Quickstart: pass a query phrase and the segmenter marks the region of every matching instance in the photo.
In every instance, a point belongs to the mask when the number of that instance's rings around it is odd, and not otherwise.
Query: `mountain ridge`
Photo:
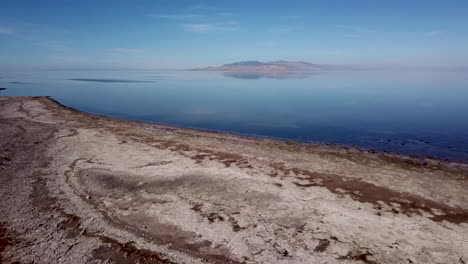
[[[209,67],[192,69],[194,71],[320,71],[321,67],[318,65],[302,61],[291,61],[280,60],[276,61],[265,62],[255,61],[241,61],[222,65],[222,66]]]

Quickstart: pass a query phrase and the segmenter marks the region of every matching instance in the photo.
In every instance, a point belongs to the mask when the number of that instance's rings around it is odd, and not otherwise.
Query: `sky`
[[[189,0],[92,0],[43,0],[39,1],[13,0],[0,0],[0,67],[75,68],[129,68],[168,69],[213,66],[244,60],[297,60],[320,64],[337,64],[341,65],[440,67],[456,68],[468,66],[468,0],[436,1],[431,0],[419,1],[397,0],[387,1],[365,0],[284,1],[268,0],[203,1]]]

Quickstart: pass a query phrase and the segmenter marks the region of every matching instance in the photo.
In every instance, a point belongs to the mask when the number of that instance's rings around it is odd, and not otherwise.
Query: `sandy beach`
[[[432,159],[414,158],[339,146],[319,144],[307,144],[218,133],[92,115],[68,108],[46,97],[0,97],[0,263],[461,263],[468,263],[468,164]]]

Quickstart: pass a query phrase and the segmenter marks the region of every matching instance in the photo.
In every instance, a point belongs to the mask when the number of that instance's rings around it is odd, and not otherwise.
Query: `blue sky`
[[[293,1],[274,1],[238,0],[234,1],[156,0],[138,1],[110,0],[106,1],[68,0],[47,1],[1,0],[0,5],[0,66],[7,67],[120,68],[184,68],[222,64],[242,60],[299,60],[324,64],[416,66],[429,67],[466,67],[468,63],[468,1],[434,1],[430,0],[420,1],[397,0],[389,1],[361,0]]]

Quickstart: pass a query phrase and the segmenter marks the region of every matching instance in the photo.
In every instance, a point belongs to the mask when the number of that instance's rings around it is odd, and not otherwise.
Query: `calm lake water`
[[[253,136],[278,138],[309,142],[335,143],[398,153],[427,155],[454,160],[468,161],[468,73],[410,72],[342,72],[310,74],[270,74],[173,71],[4,71],[0,75],[0,87],[6,88],[0,95],[40,96],[47,95],[68,106],[84,111],[103,115],[218,131],[224,131]]]

